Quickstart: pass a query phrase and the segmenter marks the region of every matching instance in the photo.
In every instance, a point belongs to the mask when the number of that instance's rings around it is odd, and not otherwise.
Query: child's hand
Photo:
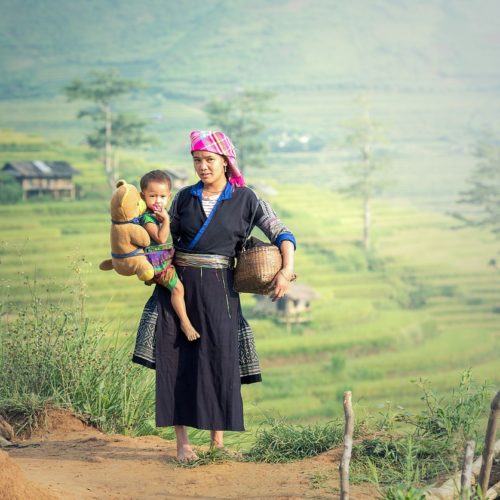
[[[154,208],[154,214],[159,222],[162,223],[169,220],[168,212],[167,211],[165,207],[157,204]]]

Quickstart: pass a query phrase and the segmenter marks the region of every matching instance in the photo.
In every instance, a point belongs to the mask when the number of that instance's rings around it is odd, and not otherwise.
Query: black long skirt
[[[176,266],[177,272],[184,285],[187,313],[193,325],[200,334],[200,339],[190,342],[180,329],[179,321],[171,306],[170,291],[158,285],[159,311],[156,340],[156,426],[183,425],[206,430],[223,430],[244,431],[238,352],[238,318],[239,296],[233,289],[233,271],[227,269],[217,270]]]

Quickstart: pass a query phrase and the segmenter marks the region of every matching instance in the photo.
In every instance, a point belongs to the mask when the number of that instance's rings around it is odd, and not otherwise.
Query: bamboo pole
[[[491,402],[491,409],[486,432],[485,441],[485,445],[482,456],[482,463],[478,481],[482,492],[487,492],[491,472],[494,455],[494,446],[496,434],[498,419],[500,412],[500,389]]]
[[[462,500],[468,500],[471,496],[472,465],[474,455],[475,445],[475,441],[471,440],[466,443],[461,476],[461,483],[460,496]]]
[[[340,485],[341,489],[340,496],[340,500],[349,500],[349,468],[352,451],[354,424],[354,415],[352,407],[352,392],[349,391],[344,392],[343,403],[345,420],[344,441],[344,449],[339,467],[340,477]]]

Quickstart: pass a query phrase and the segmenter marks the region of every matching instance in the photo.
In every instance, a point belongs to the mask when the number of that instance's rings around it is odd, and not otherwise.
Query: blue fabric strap
[[[217,200],[212,210],[202,226],[201,227],[193,239],[189,244],[187,248],[187,250],[193,250],[196,245],[207,228],[215,213],[222,200],[222,194]]]
[[[135,224],[140,224],[140,217],[137,217],[127,221],[119,221],[111,220],[112,224],[118,225],[125,224],[130,224],[128,223]]]
[[[125,254],[121,254],[111,253],[111,257],[118,259],[131,257],[136,256],[141,256],[145,255],[142,248],[138,248],[130,252]]]

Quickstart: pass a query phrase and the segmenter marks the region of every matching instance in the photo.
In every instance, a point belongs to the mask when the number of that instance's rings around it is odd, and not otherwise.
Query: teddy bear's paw
[[[152,280],[154,277],[154,270],[152,269],[148,269],[139,274],[138,275],[139,280],[147,282],[148,281]]]
[[[109,259],[101,262],[99,266],[99,269],[104,271],[108,271],[113,269],[113,264],[111,259]]]

